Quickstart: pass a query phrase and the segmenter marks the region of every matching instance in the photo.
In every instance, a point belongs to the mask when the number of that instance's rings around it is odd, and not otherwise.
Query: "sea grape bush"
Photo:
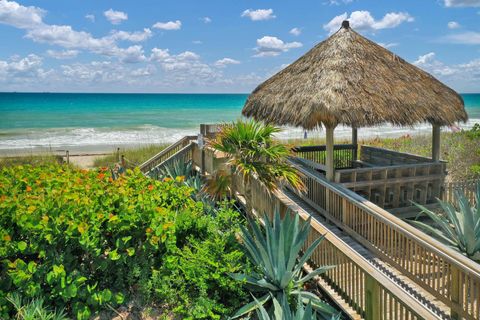
[[[7,299],[14,291],[25,299],[42,298],[49,307],[64,311],[75,319],[87,319],[100,310],[122,304],[132,295],[165,298],[158,292],[161,278],[174,282],[184,281],[185,285],[199,283],[205,287],[196,292],[193,288],[178,288],[180,294],[193,306],[198,302],[193,297],[215,291],[219,298],[209,301],[212,316],[221,314],[237,307],[219,299],[233,295],[241,300],[245,295],[237,285],[223,279],[222,272],[236,272],[243,260],[243,254],[235,245],[234,234],[237,221],[234,212],[226,208],[216,217],[203,215],[203,204],[194,200],[191,196],[193,190],[170,179],[159,181],[146,178],[138,170],[130,171],[114,181],[106,168],[97,170],[81,170],[58,165],[50,165],[41,167],[21,166],[0,169],[0,318],[13,317],[14,309]],[[205,262],[218,264],[205,271],[205,263],[196,262],[185,265],[193,270],[182,270],[178,264],[187,258],[192,262],[201,257]],[[203,243],[216,245],[212,257]],[[166,301],[181,312],[180,301]],[[201,271],[202,281],[196,281],[196,268]]]

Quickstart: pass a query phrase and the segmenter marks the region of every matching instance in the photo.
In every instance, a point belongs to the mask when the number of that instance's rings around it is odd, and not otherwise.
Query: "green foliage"
[[[466,135],[471,139],[480,139],[480,123],[475,123],[473,127],[468,131],[466,131]]]
[[[255,299],[257,303],[258,309],[256,309],[257,318],[260,320],[314,320],[318,319],[318,315],[312,307],[311,303],[304,305],[301,300],[302,299],[297,299],[297,305],[295,310],[292,310],[290,305],[284,295],[283,298],[280,302],[274,297],[272,297],[273,306],[273,310],[269,314],[262,304]],[[331,316],[331,320],[340,320],[340,314]]]
[[[16,314],[15,318],[19,320],[64,320],[68,319],[63,311],[53,311],[48,308],[44,306],[44,300],[41,298],[37,298],[27,302],[23,301],[20,295],[15,293],[6,299],[11,303],[15,309]]]
[[[182,315],[186,319],[220,319],[220,315],[227,315],[232,313],[238,306],[247,301],[248,297],[242,286],[228,276],[228,273],[236,272],[244,268],[245,258],[235,237],[239,224],[238,214],[225,207],[218,211],[215,220],[208,215],[200,217],[194,221],[189,221],[195,225],[194,229],[200,232],[195,238],[191,237],[187,243],[170,255],[170,259],[154,274],[150,286],[155,289],[152,295],[155,299],[171,304],[176,314]]]
[[[270,190],[276,190],[282,183],[286,183],[299,190],[303,190],[304,186],[302,181],[298,175],[296,170],[285,161],[290,154],[290,150],[287,146],[275,142],[274,138],[274,134],[280,132],[280,128],[267,124],[260,123],[253,120],[245,121],[239,120],[230,124],[224,124],[221,128],[215,139],[209,142],[210,146],[216,150],[226,153],[230,158],[228,162],[235,172],[243,176],[244,180],[248,182],[251,176],[254,176]]]
[[[243,256],[232,243],[232,234],[219,227],[225,224],[234,229],[236,224],[224,222],[234,213],[226,208],[215,216],[204,216],[203,204],[192,199],[192,189],[173,180],[159,181],[147,178],[139,170],[129,171],[114,181],[104,169],[88,171],[52,165],[41,167],[31,166],[4,168],[0,172],[0,319],[12,316],[11,304],[4,302],[8,293],[17,292],[24,299],[44,298],[47,306],[56,309],[63,309],[76,319],[87,319],[101,309],[118,306],[131,296],[141,294],[148,298],[156,289],[148,286],[160,271],[163,279],[167,278],[180,283],[182,263],[195,256],[226,264],[225,270],[220,268],[211,273],[202,275],[206,287],[211,284],[218,288],[218,297],[231,295],[230,289],[239,291],[232,279],[222,287],[208,277],[218,277],[221,272],[231,272],[237,270]],[[212,314],[220,314],[229,308],[229,303],[214,297],[211,301]],[[195,283],[195,273],[203,272],[201,264],[191,265],[189,282]],[[177,291],[189,299],[196,296],[185,287],[185,292]],[[171,301],[172,309],[180,306],[184,301]],[[206,255],[209,249],[215,249],[211,255]]]
[[[470,258],[480,262],[480,182],[477,186],[476,197],[476,205],[470,203],[463,193],[455,189],[456,207],[452,204],[438,200],[443,210],[444,215],[437,214],[420,205],[416,204],[422,210],[420,214],[424,213],[435,222],[436,228],[425,223],[418,221],[409,222],[428,233],[433,235],[441,241],[463,253]]]
[[[34,165],[36,166],[41,165],[58,164],[62,164],[63,160],[62,156],[59,156],[51,154],[45,154],[39,155],[32,154],[28,155],[11,157],[4,157],[0,158],[0,168],[7,167],[22,165]]]
[[[302,268],[324,237],[317,238],[305,251],[301,258],[299,255],[310,231],[310,217],[306,222],[301,223],[297,214],[293,215],[288,212],[282,221],[277,211],[272,222],[265,215],[265,233],[263,233],[259,223],[249,218],[250,231],[243,226],[241,235],[244,248],[248,253],[249,258],[257,268],[257,272],[235,273],[230,275],[235,279],[245,283],[251,291],[262,295],[258,300],[256,299],[241,308],[234,314],[233,318],[237,318],[251,312],[267,302],[273,297],[279,301],[285,301],[292,297],[299,299],[303,302],[311,304],[322,316],[329,317],[336,313],[334,309],[315,295],[303,289],[304,284],[308,281],[334,267],[332,266],[324,266],[313,271],[306,276],[302,276]]]
[[[127,159],[126,167],[133,169],[134,167],[139,165],[155,155],[164,149],[167,145],[148,145],[144,146],[135,148],[129,148],[120,150],[120,154],[125,156],[126,161]],[[112,154],[95,159],[94,164],[95,167],[107,167],[119,162],[118,155],[115,150]]]

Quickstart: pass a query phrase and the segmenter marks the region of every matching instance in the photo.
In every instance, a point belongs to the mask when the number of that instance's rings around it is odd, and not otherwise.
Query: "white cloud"
[[[450,35],[444,37],[443,40],[447,40],[446,41],[451,43],[466,44],[476,45],[480,44],[480,32],[468,31],[464,32]]]
[[[41,27],[29,30],[27,33],[26,37],[32,39],[33,41],[58,45],[70,49],[84,49],[98,53],[103,53],[114,49],[115,45],[113,39],[105,38],[95,38],[89,33],[82,31],[74,31],[71,26],[63,25],[42,25]]]
[[[299,36],[301,33],[301,29],[296,27],[294,28],[293,28],[288,32],[291,34],[295,36]]]
[[[329,0],[328,3],[328,4],[333,5],[348,4],[354,1],[352,0]]]
[[[212,21],[213,20],[209,17],[207,16],[203,17],[201,19],[204,23],[208,24],[206,23],[211,23]]]
[[[115,11],[112,9],[110,9],[106,11],[105,10],[104,15],[109,22],[115,25],[119,24],[124,21],[128,19],[128,15],[125,13],[121,11]]]
[[[256,9],[258,10],[246,9],[241,15],[241,17],[247,17],[254,21],[268,20],[276,18],[276,17],[273,13],[273,9]]]
[[[27,29],[35,27],[42,24],[42,19],[46,12],[42,9],[37,7],[31,6],[27,7],[19,4],[13,1],[1,0],[0,3],[0,23],[10,25],[18,28]]]
[[[349,20],[351,28],[358,30],[370,32],[383,29],[394,28],[405,22],[411,22],[415,19],[406,12],[393,12],[387,13],[381,20],[375,20],[369,11],[355,11],[350,14],[349,18],[347,13],[335,17],[322,27],[331,34],[340,29],[343,20]]]
[[[193,40],[192,43],[198,45],[202,44],[203,42],[200,40]]]
[[[143,46],[135,45],[124,49],[125,48],[117,48],[113,50],[112,54],[120,59],[121,62],[128,63],[137,63],[142,62],[147,60],[147,59],[144,54],[144,51],[142,47]]]
[[[156,72],[156,68],[154,66],[150,65],[147,66],[143,68],[140,68],[133,70],[130,74],[135,77],[147,77],[152,75]]]
[[[77,50],[62,50],[58,51],[52,50],[47,50],[47,55],[53,58],[58,59],[69,59],[74,58],[78,55],[79,51]]]
[[[143,31],[132,32],[120,31],[112,31],[110,37],[115,40],[127,41],[136,42],[140,42],[144,41],[148,39],[153,35],[151,30],[148,28],[144,28]]]
[[[217,67],[218,67],[222,68],[228,66],[226,65],[236,64],[240,64],[240,61],[234,59],[228,58],[224,58],[219,60],[218,60],[213,64]]]
[[[256,40],[257,46],[255,49],[257,53],[255,56],[256,57],[276,56],[283,52],[287,51],[294,48],[298,48],[303,45],[299,42],[293,42],[287,43],[276,37],[270,36],[265,36]]]
[[[480,0],[444,0],[444,3],[446,7],[480,7]]]
[[[396,43],[378,43],[378,44],[387,49],[398,46],[400,44]]]
[[[86,16],[85,14],[85,18],[91,22],[95,22],[95,15],[91,14],[87,14]]]
[[[419,57],[414,63],[417,66],[437,77],[442,81],[451,86],[462,88],[462,91],[477,92],[480,84],[480,59],[475,59],[465,63],[450,65],[445,64],[437,58],[434,52],[431,52]]]
[[[454,21],[449,21],[447,25],[449,29],[456,29],[460,28],[460,24],[459,23]]]
[[[164,30],[177,30],[181,29],[182,24],[180,20],[175,20],[177,21],[159,22],[155,23],[153,26],[153,28]]]
[[[43,79],[51,73],[51,71],[45,71],[42,67],[42,58],[34,54],[31,54],[23,58],[16,56],[12,57],[9,61],[4,61],[0,60],[0,80],[7,81],[11,82],[20,79],[23,81],[34,81],[39,79]]]
[[[104,82],[119,81],[124,79],[124,75],[121,68],[117,65],[109,61],[93,61],[89,63],[76,63],[69,65],[61,65],[62,73],[66,78],[68,80],[84,82],[95,82],[99,81]]]

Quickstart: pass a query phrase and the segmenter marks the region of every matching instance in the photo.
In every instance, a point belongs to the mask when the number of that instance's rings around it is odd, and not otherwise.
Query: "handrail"
[[[363,172],[376,171],[380,171],[396,169],[418,168],[427,167],[431,167],[437,165],[444,165],[441,163],[434,163],[431,162],[427,163],[419,163],[411,164],[399,165],[381,166],[367,167],[363,168],[343,169],[339,169],[339,172],[344,173],[356,172],[358,173]]]
[[[398,319],[402,316],[406,319],[432,319],[440,317],[413,297],[400,286],[376,268],[364,257],[346,243],[329,229],[319,220],[318,216],[312,215],[311,226],[311,230],[304,247],[308,246],[319,237],[325,234],[325,238],[311,256],[311,260],[315,266],[328,265],[337,265],[321,276],[326,282],[332,284],[353,310],[366,319]],[[253,199],[245,199],[252,202],[252,206],[257,213],[263,211],[271,216],[280,203],[299,215],[303,220],[307,220],[311,215],[303,209],[280,190],[269,194],[266,188],[253,177],[251,183]],[[241,189],[234,183],[234,187]]]
[[[330,220],[341,227],[360,242],[381,255],[388,261],[407,274],[418,284],[451,307],[453,312],[474,320],[480,312],[480,265],[434,239],[419,230],[340,185],[329,182],[320,174],[293,163],[301,173],[309,189],[306,195],[299,195],[306,201],[324,214]],[[427,269],[437,274],[435,279],[433,274],[423,280],[422,278]],[[469,301],[468,296],[471,290],[472,295],[477,291],[475,301]],[[432,271],[432,265],[438,269]],[[443,281],[442,286],[437,281]],[[316,191],[320,194],[311,194]]]
[[[164,149],[143,163],[139,166],[140,170],[144,173],[146,173],[164,161],[169,157],[174,154],[187,145],[193,140],[196,139],[196,136],[185,136],[173,144]]]
[[[433,160],[432,159],[428,157],[420,156],[416,154],[405,152],[401,152],[389,149],[377,147],[366,145],[361,145],[360,148],[369,150],[368,149],[383,153],[394,154],[404,158],[408,158],[417,160],[423,162],[433,162]],[[439,161],[442,162],[447,162],[445,161]]]
[[[164,167],[177,160],[180,161],[180,160],[186,163],[191,160],[192,160],[193,143],[189,142],[186,146],[181,149],[167,158],[167,159],[159,163],[154,167],[144,174],[150,177],[158,179],[158,174],[159,174],[162,167]],[[190,152],[190,153],[188,157],[188,152]]]

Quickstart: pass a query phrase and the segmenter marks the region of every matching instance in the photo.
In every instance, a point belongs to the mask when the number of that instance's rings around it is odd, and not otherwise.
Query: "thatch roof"
[[[321,124],[343,124],[355,127],[371,126],[387,122],[401,126],[408,126],[424,122],[440,125],[449,125],[468,119],[462,98],[454,91],[424,71],[402,59],[383,47],[363,37],[348,26],[348,21],[344,21],[341,29],[324,41],[320,43],[296,61],[257,87],[249,97],[242,111],[243,115],[279,125],[291,125],[311,129]]]

